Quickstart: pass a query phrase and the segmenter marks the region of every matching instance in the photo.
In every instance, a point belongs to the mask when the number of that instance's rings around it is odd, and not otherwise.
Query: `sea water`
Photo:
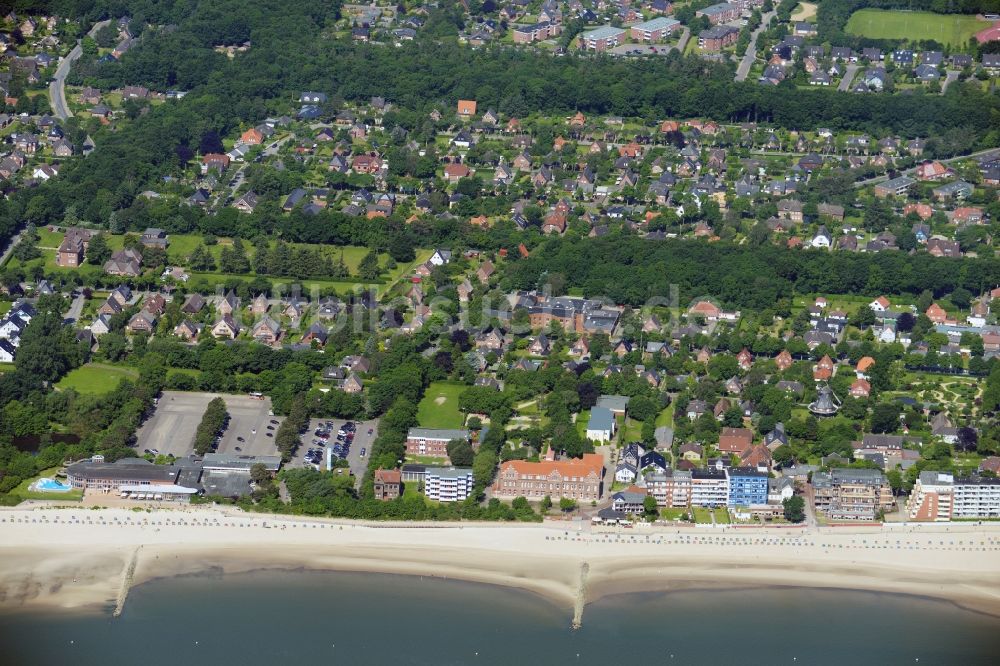
[[[507,588],[426,577],[299,571],[260,571],[246,574],[188,576],[157,580],[132,589],[123,616],[113,620],[110,607],[83,612],[48,613],[5,611],[0,617],[0,664],[22,666],[47,664],[173,666],[180,664],[254,665],[295,664],[489,665],[630,664],[831,664],[852,666],[898,664],[963,666],[1000,663],[1000,619],[938,601],[898,595],[794,588],[703,590],[613,595],[586,606],[582,629],[570,629],[571,612],[531,593]]]

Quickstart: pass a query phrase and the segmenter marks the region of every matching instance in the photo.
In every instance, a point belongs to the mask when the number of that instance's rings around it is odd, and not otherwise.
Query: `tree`
[[[463,438],[450,440],[447,445],[448,456],[452,465],[467,467],[472,465],[475,454],[469,441]]]
[[[643,500],[644,512],[645,516],[650,519],[655,519],[659,514],[656,499],[651,495],[646,495]]]
[[[977,450],[979,439],[978,433],[973,427],[964,426],[957,429],[957,449],[968,452]]]
[[[801,495],[794,495],[788,498],[783,501],[784,515],[785,519],[793,523],[802,523],[805,519],[805,502]]]
[[[375,250],[370,250],[360,262],[358,267],[359,275],[362,279],[371,281],[377,279],[381,271],[378,262],[378,256]]]
[[[259,485],[267,484],[271,479],[270,475],[263,463],[254,463],[250,469],[250,476],[252,481]]]
[[[916,322],[916,318],[910,313],[904,312],[896,319],[896,325],[897,331],[904,332],[908,332],[912,331]]]
[[[577,506],[575,500],[566,497],[562,497],[559,501],[560,510],[564,512],[569,512],[574,510]]]
[[[217,438],[221,433],[229,418],[225,403],[221,397],[215,397],[208,404],[194,436],[193,447],[196,454],[203,455],[213,449]]]
[[[214,271],[216,267],[215,260],[211,253],[205,245],[197,245],[189,258],[189,264],[191,269],[197,271]]]
[[[86,252],[86,262],[93,265],[102,265],[110,259],[112,252],[107,242],[107,237],[103,233],[99,233],[91,237]]]
[[[542,500],[540,506],[541,510],[543,514],[548,512],[552,508],[553,504],[551,497],[547,494]]]
[[[899,494],[903,488],[903,479],[901,471],[897,468],[893,468],[886,472],[886,477],[894,494]]]
[[[959,287],[950,294],[949,299],[955,305],[961,309],[967,309],[971,303],[972,295],[966,288]]]
[[[32,233],[26,233],[25,235],[13,250],[12,254],[14,258],[23,263],[36,259],[42,256],[41,250],[37,247],[37,236]]]
[[[871,429],[873,433],[890,433],[895,432],[899,425],[900,408],[899,405],[892,403],[880,403],[874,407],[871,419]]]

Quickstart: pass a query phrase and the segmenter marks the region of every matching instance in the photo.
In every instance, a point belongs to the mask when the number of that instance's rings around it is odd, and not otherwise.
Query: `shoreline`
[[[795,587],[900,594],[946,601],[967,610],[1000,618],[1000,525],[926,525],[903,533],[862,527],[792,534],[760,529],[573,532],[568,525],[423,525],[396,526],[208,511],[36,510],[0,511],[0,609],[124,609],[130,587],[179,575],[223,575],[271,570],[341,571],[445,578],[515,588],[540,595],[571,615],[574,626],[585,620],[585,605],[617,594],[670,592],[679,590]]]

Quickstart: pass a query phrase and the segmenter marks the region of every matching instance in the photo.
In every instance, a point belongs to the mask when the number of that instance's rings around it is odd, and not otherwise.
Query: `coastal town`
[[[961,155],[960,139],[816,129],[793,131],[765,123],[663,118],[510,115],[468,98],[432,108],[419,133],[400,131],[397,104],[382,97],[351,103],[317,88],[301,91],[271,116],[226,135],[208,135],[157,188],[144,190],[103,228],[84,222],[93,211],[67,211],[64,224],[29,225],[12,246],[0,277],[8,307],[0,327],[0,362],[17,366],[23,334],[42,303],[58,306],[76,358],[55,389],[98,397],[137,377],[137,363],[151,351],[162,367],[155,392],[115,454],[83,457],[58,470],[57,491],[130,501],[298,501],[281,469],[331,473],[344,496],[393,502],[420,498],[425,507],[490,500],[498,517],[582,517],[599,525],[928,521],[1000,518],[996,435],[978,425],[989,407],[983,382],[1000,350],[1000,330],[990,305],[1000,292],[994,283],[882,295],[874,273],[857,292],[824,293],[821,283],[765,306],[745,308],[729,293],[675,291],[647,303],[547,280],[515,290],[517,270],[553,242],[620,239],[740,244],[806,253],[912,256],[949,260],[992,256],[991,225],[999,213],[1000,151]],[[3,117],[13,149],[4,157],[9,188],[28,188],[57,175],[62,160],[85,160],[97,137],[157,105],[177,103],[184,94],[132,85],[110,90],[72,84],[65,89],[71,123],[33,108]],[[648,7],[611,9],[624,28],[578,29],[580,49],[595,51],[664,40],[701,22],[706,32],[790,17],[792,6],[747,2],[676,8],[654,2]],[[763,29],[755,43],[769,58],[760,81],[778,84],[793,61],[814,77],[830,62],[859,70],[887,59],[872,49],[814,47],[815,25],[798,20],[774,44]],[[456,224],[469,231],[460,242],[422,248],[412,235],[372,249],[326,242],[331,227],[400,223],[413,229]],[[386,363],[401,339],[426,368],[386,449],[376,417],[392,405]],[[36,66],[11,61],[35,87],[72,30],[55,18],[10,16]],[[608,14],[547,1],[531,24],[512,28],[514,45],[539,45]],[[96,24],[78,64],[119,61],[155,28],[122,18]],[[989,53],[978,63],[966,54],[898,50],[888,55],[899,83],[915,75],[904,67],[960,66],[968,76],[996,76]],[[377,9],[348,15],[357,41],[419,28],[420,21]],[[227,420],[208,447],[194,445],[204,403],[226,392]],[[245,218],[290,229],[312,227],[296,241],[241,237]],[[301,368],[298,378],[266,378],[232,356],[266,352],[277,372]],[[5,491],[45,492],[31,474],[6,474]],[[170,442],[155,432],[175,398],[190,406],[164,418],[180,441]],[[258,412],[250,432],[229,420],[235,408]],[[215,49],[234,62],[254,48],[246,42]],[[528,16],[512,5],[499,8],[506,22]],[[286,425],[290,400],[310,405]],[[8,106],[30,97],[7,88]],[[208,367],[220,355],[231,375]]]
[[[118,618],[134,585],[173,575],[307,569],[451,578],[527,589],[572,609],[572,628],[581,628],[585,605],[607,594],[677,590],[689,585],[842,589],[918,595],[993,614],[1000,580],[1000,279],[1000,21],[990,0],[963,3],[771,0],[451,0],[358,4],[266,1],[248,11],[236,0],[149,3],[97,1],[79,9],[30,1],[0,18],[0,575],[0,606],[80,608],[98,603]]]

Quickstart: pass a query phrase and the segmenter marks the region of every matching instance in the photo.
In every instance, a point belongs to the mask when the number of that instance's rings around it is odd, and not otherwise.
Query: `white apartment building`
[[[456,468],[428,467],[424,481],[425,495],[430,499],[441,502],[449,502],[464,501],[472,491],[474,485],[472,468]]]

